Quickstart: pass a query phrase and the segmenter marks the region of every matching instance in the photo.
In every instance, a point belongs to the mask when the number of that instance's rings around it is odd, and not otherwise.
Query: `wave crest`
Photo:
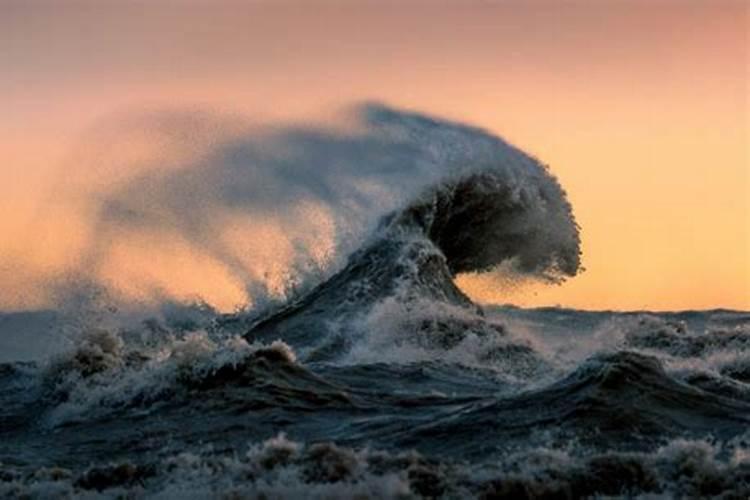
[[[442,252],[452,273],[479,272],[490,270],[506,261],[514,259],[518,270],[524,273],[547,277],[556,281],[576,274],[580,266],[579,236],[569,203],[557,181],[550,176],[536,178],[537,182],[520,190],[509,184],[506,179],[494,172],[482,172],[444,183],[394,217],[396,224],[419,227]]]

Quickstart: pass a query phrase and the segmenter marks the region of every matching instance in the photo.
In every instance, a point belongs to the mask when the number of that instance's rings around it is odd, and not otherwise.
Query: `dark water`
[[[292,301],[245,314],[219,315],[206,308],[186,307],[127,328],[89,325],[69,345],[49,350],[56,353],[25,362],[22,348],[45,343],[40,333],[59,321],[56,311],[3,316],[4,364],[0,365],[0,494],[8,497],[307,498],[571,498],[616,496],[749,498],[750,489],[750,313],[717,310],[676,313],[624,313],[476,306],[452,283],[456,273],[485,271],[499,266],[553,281],[576,274],[579,266],[578,229],[560,185],[537,161],[477,131],[449,128],[451,133],[480,134],[481,158],[502,157],[499,166],[479,160],[475,169],[446,177],[382,219],[379,227],[336,273]],[[447,125],[411,116],[407,121],[421,133]]]
[[[0,491],[7,496],[56,497],[60,495],[188,497],[227,495],[281,497],[488,497],[567,497],[651,494],[746,498],[750,490],[750,314],[724,311],[671,314],[627,314],[500,308],[487,311],[485,327],[445,346],[417,334],[401,341],[364,338],[336,360],[299,360],[285,343],[252,344],[222,331],[217,320],[201,333],[187,333],[171,327],[172,340],[156,341],[152,335],[92,333],[73,351],[42,363],[10,363],[0,366],[2,404],[0,412]]]

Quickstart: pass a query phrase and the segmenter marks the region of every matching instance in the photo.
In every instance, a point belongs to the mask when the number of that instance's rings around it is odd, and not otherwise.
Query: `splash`
[[[72,254],[63,267],[45,275],[43,288],[51,304],[69,301],[71,276],[89,288],[102,287],[119,309],[128,302],[204,301],[227,312],[237,308],[263,307],[307,291],[346,265],[347,257],[372,236],[385,215],[412,205],[412,216],[437,218],[426,230],[450,261],[451,272],[487,271],[505,261],[504,272],[556,279],[575,272],[578,266],[578,232],[563,190],[543,165],[496,136],[473,127],[375,103],[366,103],[349,108],[335,123],[254,126],[237,118],[187,111],[116,117],[109,133],[99,133],[74,158],[67,181],[62,183],[46,213],[76,211],[84,226],[78,242],[60,255]],[[446,213],[451,203],[465,204],[463,212]],[[459,226],[476,227],[477,231],[456,232]],[[483,218],[486,211],[495,212],[490,221]]]

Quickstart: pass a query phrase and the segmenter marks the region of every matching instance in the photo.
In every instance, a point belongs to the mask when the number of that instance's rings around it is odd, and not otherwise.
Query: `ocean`
[[[750,313],[741,311],[623,312],[477,305],[453,283],[457,274],[499,271],[555,283],[577,274],[581,261],[579,230],[564,192],[549,170],[533,158],[482,131],[412,114],[376,107],[368,110],[374,132],[356,138],[291,133],[320,164],[335,156],[370,167],[364,177],[342,167],[303,183],[322,199],[344,220],[356,209],[374,222],[341,261],[283,300],[268,301],[232,314],[221,314],[205,304],[166,302],[128,322],[109,321],[116,307],[70,314],[70,308],[1,314],[0,323],[0,496],[11,498],[600,498],[605,497],[750,498]],[[384,211],[367,202],[363,181],[386,177],[396,172],[384,185],[401,187]],[[276,174],[260,178],[269,186],[300,194],[299,184],[278,186]],[[111,212],[133,218],[135,212],[110,202]],[[416,168],[407,176],[394,166],[397,159]],[[240,199],[241,184],[229,182],[226,187]],[[271,193],[262,203],[288,203]],[[349,197],[355,179],[363,198]]]

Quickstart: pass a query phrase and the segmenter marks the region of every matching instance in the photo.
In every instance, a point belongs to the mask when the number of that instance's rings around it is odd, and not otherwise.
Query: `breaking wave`
[[[432,309],[462,308],[480,311],[452,281],[457,273],[497,270],[554,281],[576,275],[580,266],[579,233],[570,206],[560,185],[542,164],[499,139],[477,130],[382,108],[368,108],[368,114],[379,133],[398,138],[416,152],[410,160],[444,172],[443,177],[430,183],[435,176],[428,176],[424,185],[398,209],[381,217],[378,227],[360,249],[353,253],[340,271],[305,295],[255,323],[247,335],[252,339],[282,338],[318,358],[333,355],[349,346],[355,323],[385,301],[396,300],[409,311],[433,301]],[[428,320],[428,329],[435,330],[437,322],[446,328],[443,338],[460,335],[472,329],[466,322],[475,324],[477,332],[488,329],[483,319],[468,320],[457,314],[438,314]]]

